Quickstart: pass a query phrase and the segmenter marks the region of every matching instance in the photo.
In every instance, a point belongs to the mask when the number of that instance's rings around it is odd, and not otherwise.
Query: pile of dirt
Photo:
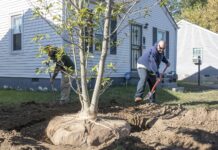
[[[218,110],[208,110],[204,108],[196,108],[198,109],[189,110],[184,112],[180,115],[169,119],[163,118],[159,118],[153,125],[150,129],[140,133],[134,133],[131,135],[137,137],[143,140],[141,141],[147,145],[148,145],[157,149],[214,149],[218,149]]]
[[[101,107],[99,116],[102,120],[113,119],[117,119],[126,120],[131,125],[132,129],[130,135],[121,139],[112,141],[111,143],[105,143],[99,147],[91,147],[94,149],[102,149],[106,150],[113,149],[128,149],[126,150],[141,149],[218,149],[218,110],[208,110],[204,108],[198,108],[190,110],[187,110],[180,106],[174,106],[151,104],[144,104],[131,107],[123,107],[119,106],[105,107]],[[33,102],[25,103],[19,106],[11,107],[0,106],[0,149],[8,150],[11,149],[37,149],[68,150],[85,149],[88,147],[74,147],[67,145],[54,146],[45,135],[45,130],[50,120],[54,117],[78,112],[80,109],[79,103],[75,103],[66,105],[47,104],[47,103],[40,104]]]
[[[179,105],[177,106],[167,106],[169,105],[163,106],[165,105],[151,104],[147,103],[142,105],[126,108],[123,108],[118,106],[114,107],[116,108],[120,111],[104,113],[103,116],[108,116],[108,118],[113,117],[117,118],[118,119],[122,119],[126,120],[131,124],[132,128],[132,132],[140,131],[151,128],[152,125],[160,118],[171,118],[177,116],[184,111],[184,108]]]

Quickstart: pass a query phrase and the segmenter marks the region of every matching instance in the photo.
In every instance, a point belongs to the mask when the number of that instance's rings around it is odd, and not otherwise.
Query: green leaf
[[[116,71],[116,67],[115,66],[111,61],[107,66],[108,69],[113,69],[111,70]]]
[[[42,54],[38,53],[37,55],[36,53],[36,58],[41,58],[42,56]]]
[[[40,74],[41,72],[42,71],[38,68],[36,68],[35,71],[36,74]]]
[[[92,72],[97,73],[98,71],[98,65],[96,65],[92,67],[91,70]]]

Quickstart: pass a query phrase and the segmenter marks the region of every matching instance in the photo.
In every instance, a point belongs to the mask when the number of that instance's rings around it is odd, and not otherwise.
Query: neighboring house
[[[200,66],[200,72],[201,82],[218,82],[218,54],[217,56],[218,49],[217,44],[218,38],[218,34],[201,27],[191,23],[184,20],[182,20],[178,22],[179,30],[178,28],[177,47],[177,67],[178,79],[180,80],[184,80],[192,82],[197,82],[198,76],[198,65],[194,64],[198,61],[198,57],[199,55],[202,62]]]
[[[35,57],[38,52],[38,46],[32,42],[32,38],[37,34],[49,33],[51,38],[46,41],[43,41],[43,45],[51,44],[58,46],[62,46],[64,42],[43,19],[32,19],[32,9],[26,0],[1,0],[0,3],[1,8],[0,11],[0,87],[6,86],[16,88],[28,88],[49,87],[49,74],[44,74],[36,75],[35,69],[40,67],[43,58],[37,58]],[[152,6],[151,13],[150,11],[148,16],[136,20],[136,23],[127,25],[128,26],[116,35],[115,34],[115,39],[122,41],[117,47],[113,47],[108,54],[107,59],[107,63],[112,62],[117,65],[116,66],[117,71],[109,75],[118,82],[124,82],[124,73],[131,72],[136,73],[136,67],[137,59],[142,53],[146,49],[152,46],[157,41],[162,39],[166,40],[168,44],[166,54],[170,61],[171,65],[168,71],[176,71],[176,60],[177,26],[171,15],[169,13],[166,7],[161,7],[158,5],[153,6],[153,4],[157,2],[156,0],[149,0],[147,1],[143,1],[137,6]],[[100,53],[96,50],[99,45],[93,45],[93,55],[98,57]],[[130,19],[139,18],[137,13],[127,18]],[[89,65],[93,65],[97,64],[97,59],[93,59]],[[94,36],[101,38],[101,35],[94,33]],[[124,23],[128,24],[128,19]],[[60,14],[64,14],[64,12]]]

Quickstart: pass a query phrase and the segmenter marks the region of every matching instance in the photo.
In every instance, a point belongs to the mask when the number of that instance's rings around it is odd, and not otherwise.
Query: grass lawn
[[[25,91],[8,90],[5,90],[1,89],[0,92],[0,104],[4,104],[8,105],[13,104],[19,104],[19,103],[32,101],[39,102],[48,102],[46,101],[52,100],[53,94],[52,92],[41,92]],[[55,93],[55,97],[57,94],[58,93]]]
[[[186,107],[192,107],[199,106],[199,105],[208,107],[213,108],[218,108],[218,90],[209,88],[210,87],[193,85],[188,84],[178,83],[179,86],[185,87],[185,89],[184,93],[179,92],[175,92],[171,90],[163,88],[157,90],[157,99],[158,103],[163,104],[168,104],[173,105],[182,104]],[[134,101],[134,96],[136,88],[135,86],[131,86],[127,87],[118,87],[110,88],[101,98],[101,103],[106,103],[111,100],[115,102],[125,106],[128,105],[135,105],[133,99]],[[145,94],[148,92],[147,90]]]
[[[158,103],[163,104],[182,104],[187,107],[204,106],[212,108],[218,108],[218,90],[211,89],[207,87],[203,86],[197,87],[199,86],[181,83],[178,83],[179,87],[180,86],[186,87],[184,93],[174,92],[170,90],[166,89],[158,89],[157,92],[157,97]],[[0,104],[4,105],[19,104],[23,102],[33,101],[38,102],[46,102],[53,101],[59,99],[60,95],[60,92],[41,92],[23,91],[9,90],[5,90],[1,89],[0,92]],[[135,105],[134,100],[134,96],[136,88],[136,86],[130,86],[126,87],[124,86],[121,86],[117,87],[110,87],[100,98],[100,105],[105,106],[110,106],[111,104],[115,104],[123,106],[131,106]],[[78,102],[78,98],[77,95],[73,94],[71,99]]]

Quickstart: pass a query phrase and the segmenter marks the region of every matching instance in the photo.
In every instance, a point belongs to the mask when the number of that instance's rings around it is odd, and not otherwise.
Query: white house
[[[0,11],[0,87],[7,86],[17,88],[19,87],[26,88],[42,86],[42,87],[49,86],[49,74],[42,74],[38,75],[35,73],[35,69],[40,67],[42,59],[34,57],[38,52],[38,46],[32,42],[32,38],[37,34],[41,34],[48,33],[51,38],[43,42],[44,45],[50,44],[58,46],[62,46],[64,42],[43,19],[33,19],[32,7],[29,5],[28,0],[1,0],[0,3],[1,8]],[[167,71],[176,71],[177,25],[165,7],[161,7],[158,5],[153,5],[158,2],[155,0],[149,0],[145,1],[141,1],[135,9],[145,5],[151,8],[148,16],[137,19],[135,24],[128,24],[128,20],[124,22],[128,26],[116,35],[116,39],[122,39],[122,42],[115,49],[111,50],[107,58],[107,62],[112,62],[116,64],[116,71],[109,76],[119,81],[123,80],[125,72],[136,72],[136,64],[137,58],[141,55],[143,51],[152,46],[156,42],[161,39],[165,39],[168,45],[166,55],[169,59],[171,63],[171,67]],[[93,45],[93,55],[99,56],[99,52],[95,50],[96,45]],[[132,19],[139,18],[137,13],[127,19]],[[90,64],[96,64],[97,60],[94,58]],[[65,13],[59,12],[62,16]]]
[[[197,60],[199,55],[202,62],[200,66],[200,76],[201,82],[217,82],[218,80],[218,53],[217,55],[218,49],[217,44],[218,38],[218,34],[196,25],[184,20],[182,20],[178,22],[179,30],[178,28],[177,49],[177,71],[179,80],[184,80],[196,82],[198,79],[198,65],[194,64],[199,60]]]

